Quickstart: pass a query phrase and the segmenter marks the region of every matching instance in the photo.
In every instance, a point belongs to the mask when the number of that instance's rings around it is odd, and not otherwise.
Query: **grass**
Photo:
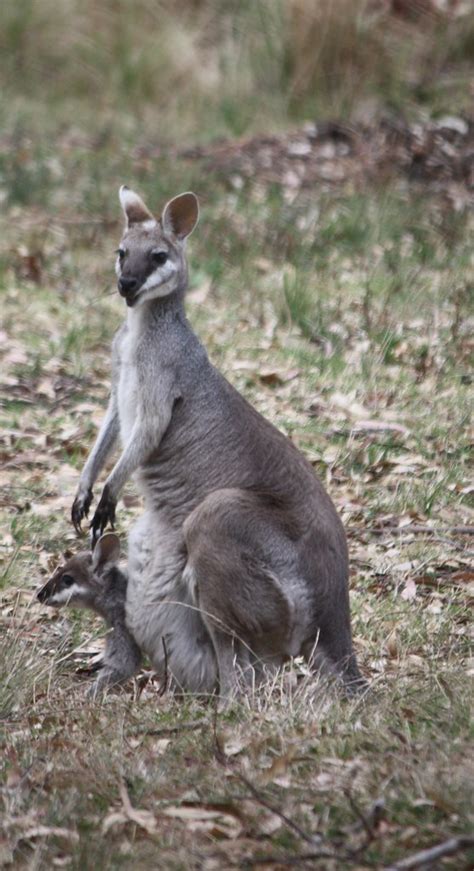
[[[367,701],[344,703],[297,666],[225,714],[216,715],[211,702],[160,697],[153,682],[93,704],[84,701],[84,683],[75,672],[100,646],[100,626],[84,614],[51,615],[32,600],[35,588],[48,576],[63,550],[78,547],[67,517],[79,472],[104,406],[108,387],[109,342],[123,312],[112,287],[112,260],[119,229],[112,179],[119,175],[121,160],[111,152],[102,179],[100,224],[90,222],[90,188],[84,174],[92,156],[80,147],[62,158],[71,206],[51,207],[54,187],[45,189],[44,208],[10,206],[24,228],[22,250],[17,248],[18,224],[4,223],[2,240],[11,265],[4,275],[4,368],[7,390],[3,421],[6,468],[2,473],[5,574],[3,578],[3,669],[5,857],[16,866],[131,868],[162,867],[243,867],[293,859],[306,868],[382,867],[420,848],[469,831],[469,670],[473,671],[468,617],[472,594],[466,540],[449,529],[472,522],[469,494],[468,288],[473,279],[468,250],[471,217],[457,218],[449,237],[439,229],[447,221],[438,197],[394,186],[357,195],[346,189],[321,197],[316,225],[304,196],[290,207],[273,189],[264,198],[258,188],[236,197],[217,185],[205,203],[201,225],[190,246],[191,271],[190,316],[216,363],[249,398],[306,452],[339,508],[348,529],[352,561],[352,601],[355,641],[361,665],[375,688]],[[167,196],[179,189],[180,167],[164,163],[137,172],[141,192],[152,200],[166,169]],[[370,532],[382,522],[409,522],[441,529],[437,536]],[[285,248],[283,212],[291,234],[293,215],[308,215],[308,226]],[[118,519],[123,534],[140,508],[131,490]],[[199,167],[187,167],[189,182],[199,190]],[[459,853],[442,865],[458,869],[467,858]],[[374,417],[389,428],[371,431]],[[323,852],[322,859],[294,858]],[[28,260],[33,251],[39,276]]]
[[[254,178],[236,186],[220,171],[163,147],[279,129],[322,115],[364,117],[368,104],[422,118],[467,108],[472,18],[451,19],[444,32],[437,18],[397,18],[364,3],[202,2],[65,3],[5,0],[2,9],[2,88],[0,158],[0,265],[2,370],[0,640],[1,815],[0,864],[14,868],[149,869],[288,867],[335,869],[385,868],[422,848],[472,832],[472,584],[470,537],[458,531],[473,524],[469,429],[472,410],[472,219],[459,185],[426,187],[392,175],[386,183],[346,183],[296,191]],[[163,696],[150,673],[96,705],[85,699],[85,670],[103,643],[102,625],[84,612],[53,614],[35,602],[35,592],[64,554],[80,547],[68,519],[79,474],[103,413],[109,385],[109,346],[124,311],[114,287],[113,260],[122,225],[116,189],[131,183],[156,210],[179,190],[195,189],[202,203],[201,222],[189,245],[190,269],[189,316],[214,362],[239,389],[304,451],[335,501],[347,529],[351,558],[351,599],[356,650],[373,691],[364,699],[346,703],[297,663],[225,713],[217,714],[212,700]],[[131,486],[117,515],[122,538],[141,507]],[[461,849],[432,867],[469,868],[473,856]]]
[[[0,42],[3,60],[0,76],[6,114],[15,109],[15,136],[32,129],[35,136],[54,133],[57,118],[73,126],[79,117],[102,145],[117,135],[123,140],[150,137],[161,142],[194,139],[206,140],[218,134],[239,136],[248,131],[279,128],[294,120],[328,116],[367,117],[378,106],[416,116],[420,111],[437,114],[470,111],[471,99],[474,16],[468,5],[450,14],[395,15],[388,3],[346,0],[318,4],[310,0],[210,0],[169,2],[165,0],[107,0],[100,4],[67,0],[59,6],[51,0],[3,0]],[[17,184],[25,191],[29,172],[20,153]],[[46,90],[49,113],[41,111]],[[54,176],[54,164],[44,170]]]

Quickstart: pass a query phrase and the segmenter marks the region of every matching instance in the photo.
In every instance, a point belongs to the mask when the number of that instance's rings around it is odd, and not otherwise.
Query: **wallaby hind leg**
[[[183,530],[188,552],[188,561],[185,574],[193,588],[197,603],[214,645],[218,667],[221,698],[227,699],[237,692],[239,683],[236,667],[249,668],[250,651],[272,663],[281,664],[290,654],[293,614],[292,602],[279,580],[278,568],[285,563],[285,549],[281,534],[274,524],[271,512],[264,508],[254,494],[229,489],[214,492],[204,500],[185,522]],[[276,554],[273,565],[270,553]]]

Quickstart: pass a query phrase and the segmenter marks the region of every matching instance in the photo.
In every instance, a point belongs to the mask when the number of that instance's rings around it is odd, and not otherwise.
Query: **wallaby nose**
[[[138,280],[135,278],[125,277],[121,276],[118,281],[118,285],[119,291],[122,296],[126,296],[130,293],[137,289],[138,285]]]

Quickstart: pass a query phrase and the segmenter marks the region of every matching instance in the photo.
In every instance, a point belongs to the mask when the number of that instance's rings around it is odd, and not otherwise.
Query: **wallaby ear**
[[[119,199],[126,218],[127,227],[139,223],[149,220],[154,220],[153,216],[146,206],[141,198],[133,191],[125,185],[122,185],[119,190]]]
[[[117,535],[113,533],[106,533],[98,540],[93,551],[92,558],[92,563],[94,571],[104,568],[106,564],[114,564],[118,562],[120,558],[120,541]]]
[[[198,200],[195,194],[191,192],[186,192],[177,196],[168,202],[164,208],[161,220],[163,228],[166,232],[174,234],[178,239],[183,240],[187,238],[193,231],[199,219],[199,205]]]

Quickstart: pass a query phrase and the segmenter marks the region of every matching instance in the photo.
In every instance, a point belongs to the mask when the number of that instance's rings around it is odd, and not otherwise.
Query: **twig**
[[[345,794],[354,813],[361,823],[365,831],[367,837],[364,847],[369,845],[374,839],[375,835],[372,823],[361,810],[349,790],[344,790]]]
[[[158,694],[161,698],[165,693],[167,689],[168,685],[168,653],[167,648],[166,641],[164,636],[162,636],[162,643],[164,654],[164,668],[163,685],[160,689]]]
[[[459,836],[461,837],[452,838],[433,847],[418,852],[389,866],[385,867],[384,871],[409,871],[417,868],[435,860],[474,847],[474,837],[470,836]]]
[[[283,812],[266,800],[256,788],[245,776],[236,771],[236,776],[247,788],[258,803],[277,816],[304,841],[314,846],[317,841],[322,841],[322,836],[318,834],[314,836],[310,835],[306,832],[296,823]],[[329,854],[334,858],[334,854]]]
[[[256,865],[265,865],[292,866],[321,859],[328,859],[347,862],[356,861],[360,869],[360,860],[351,860],[351,858],[328,850],[321,850],[316,852],[296,854],[289,856],[263,855],[246,859],[241,865],[240,862],[238,867],[252,867]]]
[[[366,528],[357,527],[349,528],[349,531],[358,532],[365,532],[376,535],[383,535],[387,533],[396,534],[408,534],[406,533],[437,535],[443,534],[458,535],[474,535],[474,526],[462,526],[464,525],[450,527],[446,526],[436,527],[432,527],[425,525],[414,525],[408,524],[404,526],[390,525]]]
[[[215,759],[220,765],[227,766],[229,765],[229,760],[225,753],[217,732],[218,712],[219,714],[218,705],[218,697],[216,696],[214,704],[213,717],[213,750]]]
[[[138,726],[128,730],[128,734],[133,735],[154,735],[152,736],[175,734],[184,731],[191,731],[199,729],[209,725],[208,720],[195,720],[162,727],[151,728]]]

